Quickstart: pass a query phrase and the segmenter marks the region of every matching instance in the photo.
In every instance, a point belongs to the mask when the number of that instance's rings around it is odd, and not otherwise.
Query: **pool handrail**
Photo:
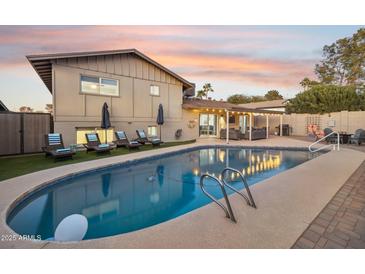
[[[246,177],[238,170],[230,167],[225,167],[221,173],[222,183],[230,189],[238,194],[245,199],[248,205],[256,209],[257,207],[254,200],[249,187]],[[226,182],[224,178],[227,171],[230,171],[239,174],[240,177],[242,181],[247,192],[248,197],[240,191]]]
[[[335,150],[339,151],[340,149],[340,136],[339,132],[335,131],[333,131],[328,134],[314,142],[308,146],[308,150],[313,153],[329,147],[333,146],[333,150]],[[337,145],[336,143],[332,144],[325,145],[320,147],[316,149],[312,149],[313,146],[326,139],[333,134],[337,134]]]
[[[220,180],[216,177],[206,173],[201,175],[200,180],[200,186],[204,194],[205,194],[214,202],[223,209],[225,213],[227,218],[228,218],[235,223],[237,222],[234,216],[231,206],[230,202],[223,184],[221,180]],[[204,186],[204,179],[206,178],[210,178],[217,182],[219,185],[223,194],[227,207],[227,208],[213,196],[209,193],[207,191]]]

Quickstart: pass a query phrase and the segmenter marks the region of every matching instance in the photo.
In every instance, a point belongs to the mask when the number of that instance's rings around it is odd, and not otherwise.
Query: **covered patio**
[[[225,139],[227,144],[228,144],[230,140],[238,140],[245,139],[251,141],[259,139],[269,139],[270,133],[282,136],[283,134],[283,113],[278,111],[252,109],[233,104],[223,101],[196,99],[185,99],[183,103],[183,109],[191,111],[199,115],[198,121],[197,122],[199,126],[199,137],[213,137],[223,139]],[[277,126],[277,131],[274,130]]]

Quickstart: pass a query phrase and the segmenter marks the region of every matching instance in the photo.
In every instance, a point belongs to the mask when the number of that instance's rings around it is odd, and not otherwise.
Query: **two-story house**
[[[162,137],[163,141],[190,140],[200,137],[227,138],[243,139],[268,138],[269,115],[280,115],[280,112],[269,110],[257,110],[221,101],[192,98],[195,94],[195,85],[135,49],[120,50],[34,55],[27,56],[29,61],[53,96],[54,116],[54,131],[63,134],[65,144],[81,144],[86,142],[85,133],[95,131],[99,133],[101,141],[105,140],[105,131],[100,128],[101,122],[101,112],[104,102],[108,103],[112,127],[107,132],[107,141],[113,140],[114,130],[125,130],[131,139],[136,137],[135,129],[144,129],[149,136],[160,136],[159,128],[156,123],[159,103],[163,105],[164,110],[165,122],[162,128]],[[255,124],[263,127],[264,132],[254,134],[250,133]],[[176,131],[181,129],[182,135],[178,139],[175,135]],[[226,134],[227,120],[229,129],[230,134]]]
[[[112,127],[108,132],[108,140],[112,140],[114,130],[125,130],[131,138],[135,137],[135,129],[143,129],[151,136],[159,135],[159,128],[156,124],[156,118],[159,104],[163,104],[165,120],[162,132],[162,139],[168,141],[175,140],[175,133],[178,129],[182,129],[182,140],[196,139],[197,135],[196,131],[191,129],[186,121],[191,119],[192,112],[182,110],[183,96],[192,96],[195,92],[195,85],[176,74],[135,49],[122,50],[53,54],[29,55],[27,58],[53,96],[54,116],[54,130],[63,134],[64,142],[68,144],[85,142],[85,133],[97,130],[102,140],[104,139],[104,131],[100,129],[101,113],[102,105],[106,102],[109,107]]]

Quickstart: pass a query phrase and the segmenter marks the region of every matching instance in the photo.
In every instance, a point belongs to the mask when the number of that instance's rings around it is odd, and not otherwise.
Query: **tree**
[[[53,114],[53,104],[46,104],[45,108],[46,112],[49,112],[47,113]]]
[[[22,106],[19,108],[19,112],[33,112],[34,110],[30,107],[26,106]]]
[[[283,99],[283,96],[276,90],[269,90],[264,96],[266,100],[276,100]]]
[[[321,83],[326,84],[351,85],[363,86],[365,82],[365,28],[361,28],[351,37],[343,38],[330,45],[325,45],[323,49],[323,55],[324,59],[318,64],[315,67],[315,73]]]
[[[305,77],[300,83],[300,85],[305,89],[303,90],[307,90],[309,89],[313,86],[319,84],[319,82],[314,80],[311,80],[307,77]]]
[[[252,98],[249,96],[248,96],[241,94],[235,94],[228,97],[227,100],[229,103],[238,104],[243,104],[252,102]]]
[[[349,86],[343,86],[323,84],[318,84],[303,92],[296,95],[295,98],[289,100],[285,110],[289,113],[325,113],[336,112],[346,110],[350,111],[365,110],[365,96],[356,92],[356,88],[355,85]]]
[[[247,96],[243,94],[235,94],[228,97],[227,100],[229,103],[238,104],[242,104],[256,102],[266,101],[267,99],[263,96]]]
[[[267,99],[263,96],[251,96],[251,102],[258,102],[267,101]]]
[[[210,92],[214,92],[214,91],[210,83],[207,83],[203,85],[202,89],[197,91],[197,93],[196,97],[198,97],[202,99],[203,97],[208,98],[208,93]]]

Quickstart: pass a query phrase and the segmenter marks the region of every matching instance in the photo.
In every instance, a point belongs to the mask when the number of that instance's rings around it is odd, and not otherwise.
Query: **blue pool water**
[[[320,154],[311,154],[307,151],[291,150],[253,149],[215,147],[197,149],[126,165],[122,165],[98,170],[63,179],[47,187],[32,194],[17,205],[7,218],[8,225],[18,234],[39,237],[46,239],[54,236],[55,229],[62,219],[73,214],[82,214],[88,219],[88,230],[84,239],[91,239],[109,236],[134,231],[166,221],[203,206],[211,202],[202,192],[199,185],[200,174],[207,172],[218,177],[220,172],[228,165],[246,174],[250,186],[283,171],[296,166],[315,157]],[[207,181],[207,190],[218,198],[223,197],[217,185],[212,181]],[[243,188],[242,183],[235,177],[229,176],[232,183],[236,188]],[[259,209],[261,201],[256,201]],[[228,194],[232,192],[227,188]],[[254,198],[256,192],[252,191]]]

